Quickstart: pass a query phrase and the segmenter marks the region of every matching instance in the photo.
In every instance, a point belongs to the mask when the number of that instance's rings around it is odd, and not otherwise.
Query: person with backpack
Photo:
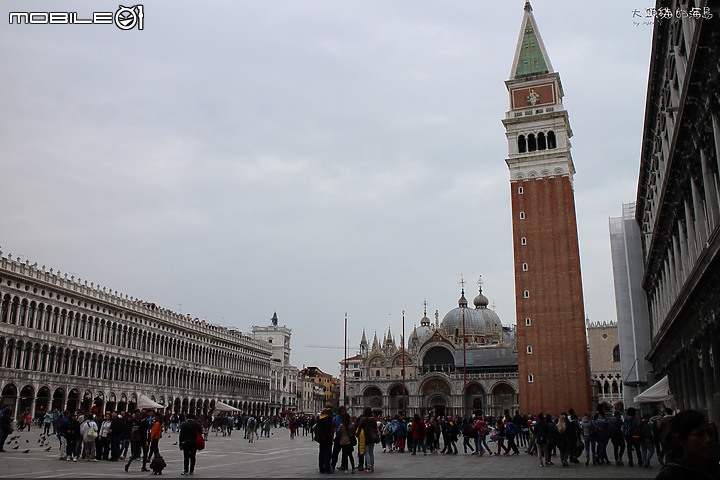
[[[513,421],[509,416],[505,426],[505,435],[508,442],[508,448],[513,451],[512,456],[519,455],[519,449],[516,443],[517,431],[517,427]]]
[[[607,446],[610,438],[609,433],[609,428],[610,424],[606,417],[604,412],[600,411],[594,418],[597,428],[597,437],[596,452],[597,462],[600,464],[609,464],[610,462],[607,455]]]
[[[636,455],[637,462],[641,467],[643,463],[640,442],[640,424],[636,416],[636,410],[633,406],[627,409],[627,416],[624,421],[623,426],[623,434],[627,445],[628,465],[629,467],[633,467],[633,451]]]
[[[198,448],[197,440],[198,436],[202,439],[202,427],[196,420],[194,414],[188,414],[180,429],[179,438],[179,448],[183,451],[184,465],[184,469],[181,475],[186,475],[193,474],[196,464],[196,456]]]
[[[472,445],[475,441],[477,435],[474,426],[472,419],[463,419],[463,444],[464,454],[468,454],[468,447],[472,455],[475,451]]]
[[[597,426],[594,420],[590,418],[589,414],[586,412],[584,417],[580,420],[579,425],[584,443],[586,460],[585,465],[587,466],[592,459],[593,465],[597,464],[596,450]]]
[[[137,409],[133,416],[129,419],[130,427],[131,455],[125,467],[125,472],[128,472],[130,466],[133,461],[139,458],[142,451],[143,464],[141,470],[142,472],[150,471],[147,468],[148,443],[149,423],[146,412],[141,412]]]
[[[644,414],[639,425],[639,441],[642,453],[642,463],[638,463],[645,468],[650,468],[650,462],[655,452],[653,429],[650,420],[650,414]]]
[[[478,419],[474,425],[476,432],[476,456],[483,456],[486,449],[489,456],[493,455],[490,448],[487,443],[488,427],[486,422],[482,416],[479,416]]]
[[[80,432],[83,440],[83,447],[82,458],[91,461],[97,461],[96,454],[96,441],[98,437],[99,428],[91,413],[85,414],[85,419],[80,428]]]
[[[425,423],[419,414],[415,414],[412,421],[411,426],[411,430],[410,434],[413,439],[413,444],[412,451],[411,455],[416,455],[418,447],[421,447],[424,455],[427,455],[427,444],[426,446],[427,428]]]
[[[253,443],[255,438],[256,432],[257,422],[254,416],[252,416],[252,415],[248,417],[246,427],[247,435],[249,443]]]

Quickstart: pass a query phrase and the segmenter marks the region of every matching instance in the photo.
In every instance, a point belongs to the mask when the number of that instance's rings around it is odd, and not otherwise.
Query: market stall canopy
[[[665,376],[650,388],[634,398],[634,402],[639,403],[658,403],[671,400],[673,397],[670,391],[668,377]]]
[[[240,411],[240,409],[231,406],[223,402],[219,401],[218,400],[215,404],[215,411],[219,411],[232,412]]]
[[[148,397],[144,395],[140,395],[137,404],[137,408],[142,410],[143,409],[164,409],[164,406],[154,401]]]

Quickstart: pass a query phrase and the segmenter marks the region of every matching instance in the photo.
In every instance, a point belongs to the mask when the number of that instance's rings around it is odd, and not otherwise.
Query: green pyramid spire
[[[513,78],[519,78],[551,72],[552,69],[535,22],[530,3],[527,0],[524,9],[525,12],[523,20],[515,58],[516,59],[513,71]]]

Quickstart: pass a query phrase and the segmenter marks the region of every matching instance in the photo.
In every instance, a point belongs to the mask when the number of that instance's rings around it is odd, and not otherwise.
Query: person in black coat
[[[3,409],[2,416],[0,416],[0,452],[5,452],[4,447],[6,438],[9,436],[12,430],[12,413],[11,408],[7,407]]]
[[[321,474],[332,474],[331,464],[332,450],[334,438],[334,433],[332,411],[330,408],[326,408],[319,415],[314,427],[314,440],[319,443],[319,469]]]
[[[179,435],[179,446],[184,455],[184,470],[181,475],[193,474],[196,462],[196,456],[197,450],[196,439],[198,434],[202,434],[202,429],[200,425],[196,420],[194,414],[188,414],[186,419],[183,423]]]
[[[677,414],[672,418],[670,426],[672,438],[670,443],[671,449],[668,453],[667,461],[658,474],[655,480],[674,480],[679,479],[712,480],[716,479],[720,476],[720,472],[715,454],[718,442],[716,429],[708,423],[703,414],[694,410],[687,410]]]

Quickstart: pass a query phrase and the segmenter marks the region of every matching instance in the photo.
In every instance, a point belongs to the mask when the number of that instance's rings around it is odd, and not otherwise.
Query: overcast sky
[[[422,317],[424,300],[442,316],[458,304],[460,274],[465,276],[470,301],[477,294],[477,276],[483,275],[484,291],[505,324],[515,324],[513,258],[507,142],[501,121],[509,107],[506,86],[521,24],[524,1],[430,0],[280,0],[144,2],[144,30],[123,31],[111,25],[8,25],[9,11],[75,11],[84,19],[93,11],[116,11],[118,3],[59,1],[4,1],[0,33],[0,209],[0,246],[8,253],[208,321],[249,331],[252,325],[268,325],[275,309],[280,322],[293,330],[291,362],[299,367],[314,365],[337,375],[343,350],[308,345],[343,346],[343,316],[348,313],[350,354],[355,352],[361,334],[401,333],[401,311],[406,310],[406,337]],[[560,73],[571,124],[577,210],[586,313],[593,322],[616,319],[607,218],[620,215],[622,203],[635,200],[652,28],[632,13],[653,6],[652,2],[533,1],[535,18],[555,70]]]

